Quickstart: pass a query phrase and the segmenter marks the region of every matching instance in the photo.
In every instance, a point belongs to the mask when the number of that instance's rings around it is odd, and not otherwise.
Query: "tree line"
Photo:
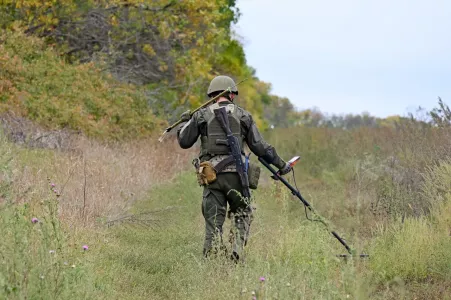
[[[247,64],[243,47],[232,28],[241,16],[235,0],[218,0],[214,1],[192,0],[188,1],[172,0],[89,0],[80,1],[58,0],[4,0],[0,6],[0,29],[22,30],[27,34],[41,37],[51,46],[55,47],[62,59],[69,63],[76,64],[94,63],[120,82],[134,85],[143,92],[148,109],[159,118],[174,120],[186,109],[197,107],[206,100],[206,88],[210,80],[220,74],[230,75],[237,80],[248,78],[239,88],[240,92],[239,103],[252,113],[258,126],[290,127],[294,126],[329,127],[349,129],[361,126],[375,127],[389,125],[404,118],[397,116],[383,119],[374,117],[366,113],[359,115],[327,115],[316,109],[298,111],[288,99],[271,94],[271,84],[259,80],[254,69]]]

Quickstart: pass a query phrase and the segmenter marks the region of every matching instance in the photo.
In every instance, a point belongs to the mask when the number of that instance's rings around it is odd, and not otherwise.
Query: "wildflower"
[[[43,280],[44,279],[44,275],[40,274],[40,279]]]
[[[39,222],[39,220],[37,218],[33,217],[31,221],[33,224],[34,222],[34,224]]]
[[[76,267],[75,264],[72,264],[71,267],[74,268]]]
[[[83,245],[82,248],[84,251],[88,250],[88,248],[89,250],[88,245]]]
[[[286,283],[287,288],[288,287],[292,285],[290,283]]]
[[[55,254],[55,250],[49,250],[50,255],[51,254]]]
[[[54,183],[51,183],[51,186],[52,188],[56,186],[55,185]]]
[[[256,296],[254,296],[253,295],[252,300],[257,300]]]
[[[252,291],[251,293],[254,297],[256,293],[255,292],[255,291]]]
[[[261,277],[258,279],[262,282],[266,281],[265,280],[265,277]]]
[[[67,263],[66,261],[62,264],[67,265],[68,265],[68,261]]]
[[[56,189],[53,189],[54,194],[55,193],[58,193]]]

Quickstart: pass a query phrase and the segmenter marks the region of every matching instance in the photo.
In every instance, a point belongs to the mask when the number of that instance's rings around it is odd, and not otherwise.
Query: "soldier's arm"
[[[177,136],[178,142],[181,148],[186,149],[187,149],[193,146],[196,142],[200,134],[199,126],[197,121],[198,115],[199,114],[195,113],[190,120],[181,127],[177,132]]]
[[[272,164],[281,170],[287,164],[277,153],[274,147],[265,141],[264,140],[250,114],[248,115],[244,115],[242,119],[242,127],[244,131],[245,140],[249,148],[253,153],[259,157],[263,157],[267,162]]]

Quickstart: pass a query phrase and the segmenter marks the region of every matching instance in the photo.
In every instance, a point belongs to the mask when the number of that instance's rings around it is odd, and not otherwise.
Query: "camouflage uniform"
[[[246,243],[249,235],[249,229],[252,219],[252,209],[248,202],[247,204],[236,191],[242,191],[242,185],[233,163],[232,166],[225,169],[217,175],[216,181],[204,187],[203,195],[202,210],[206,225],[206,231],[204,247],[204,255],[208,254],[212,248],[213,241],[217,239],[222,246],[222,228],[226,217],[227,203],[229,206],[229,212],[228,216],[233,220],[233,225],[234,232],[231,236],[234,257],[239,256],[240,251]],[[277,154],[275,150],[271,145],[264,141],[254,122],[250,113],[229,101],[221,101],[213,106],[233,106],[236,116],[239,120],[239,133],[243,142],[245,142],[253,153],[259,157],[263,157],[267,161],[280,169],[285,166],[285,162]],[[212,108],[208,107],[195,112],[189,121],[181,127],[177,133],[179,145],[184,149],[192,147],[200,136],[201,138],[201,149],[199,157],[200,161],[210,161],[214,166],[227,155],[213,155],[206,151],[207,146],[205,141],[208,137],[207,110]]]

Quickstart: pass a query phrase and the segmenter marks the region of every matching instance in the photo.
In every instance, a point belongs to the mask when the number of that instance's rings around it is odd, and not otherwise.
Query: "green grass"
[[[253,204],[256,209],[244,263],[236,265],[225,257],[217,257],[205,260],[201,256],[204,233],[204,222],[201,212],[202,189],[198,186],[193,172],[183,172],[150,190],[147,197],[136,202],[131,211],[136,217],[109,227],[101,226],[85,228],[62,222],[55,214],[57,203],[52,192],[47,198],[24,201],[14,188],[14,177],[24,166],[46,168],[39,158],[52,159],[48,151],[21,149],[2,140],[0,147],[1,178],[0,230],[4,237],[0,246],[0,299],[253,299],[253,293],[259,299],[450,299],[451,291],[450,239],[451,205],[449,192],[450,168],[448,161],[427,169],[421,189],[426,196],[436,199],[428,214],[415,217],[403,216],[384,219],[372,218],[365,201],[372,200],[371,188],[378,180],[370,176],[362,179],[379,162],[370,157],[365,160],[347,160],[346,164],[331,167],[321,166],[321,175],[316,177],[298,167],[298,185],[305,197],[357,251],[370,253],[370,260],[353,259],[346,261],[337,258],[336,254],[344,253],[344,249],[325,229],[320,223],[306,220],[303,207],[283,186],[268,179],[268,172],[261,173],[263,178]],[[224,239],[227,244],[230,221],[226,220]],[[31,217],[38,217],[43,223],[31,224]],[[89,251],[83,252],[80,247],[84,244],[89,244]],[[49,250],[57,250],[55,256]]]
[[[134,208],[135,213],[155,211],[151,216],[153,223],[150,227],[124,223],[109,229],[108,244],[103,244],[96,268],[108,274],[104,279],[109,282],[118,298],[125,299],[252,299],[252,292],[256,293],[258,299],[410,299],[417,293],[429,298],[439,297],[445,299],[449,277],[449,239],[426,219],[409,219],[400,224],[396,223],[375,233],[376,238],[362,241],[356,236],[351,236],[346,232],[341,232],[351,243],[368,245],[365,250],[371,254],[371,259],[342,261],[334,256],[345,250],[320,224],[306,221],[301,204],[289,194],[272,184],[257,192],[254,204],[257,208],[251,230],[252,234],[245,255],[245,263],[236,265],[223,256],[205,260],[201,257],[204,229],[204,224],[200,209],[201,188],[197,186],[193,173],[183,173],[173,181],[153,189],[150,193],[149,198],[138,203]],[[227,221],[224,235],[226,243],[230,221]],[[265,283],[259,281],[259,277],[265,277]],[[441,294],[440,288],[446,292]]]
[[[82,248],[82,241],[74,242],[71,238],[74,229],[61,222],[58,216],[59,199],[51,190],[51,186],[48,186],[48,196],[39,200],[22,201],[21,197],[30,197],[26,194],[17,196],[17,190],[13,190],[16,159],[15,153],[16,147],[6,142],[0,135],[0,159],[1,169],[0,176],[2,180],[0,186],[0,231],[2,235],[0,246],[0,299],[82,299],[95,298],[99,289],[92,284],[93,280],[92,264],[90,253],[86,253]]]
[[[373,257],[371,260],[371,267],[381,280],[391,280],[397,277],[407,280],[424,280],[428,278],[451,279],[451,253],[449,250],[451,246],[451,239],[448,232],[441,230],[432,224],[425,218],[415,220],[411,219],[391,225],[374,243],[374,248],[372,249]]]
[[[257,208],[256,215],[251,229],[252,235],[245,254],[245,263],[236,265],[224,257],[205,260],[201,257],[204,231],[203,219],[200,212],[201,190],[197,185],[193,174],[187,173],[181,175],[173,182],[161,186],[151,191],[149,198],[135,206],[136,213],[168,207],[167,210],[154,213],[155,223],[149,227],[123,224],[111,230],[111,241],[103,247],[104,258],[99,262],[99,268],[107,270],[113,280],[113,286],[122,299],[252,299],[252,291],[258,294],[258,299],[345,299],[349,295],[357,292],[350,274],[354,273],[356,266],[352,264],[346,264],[335,258],[335,254],[343,251],[334,239],[320,226],[306,222],[300,204],[284,194],[282,201],[275,201],[271,188],[259,193],[255,204]],[[286,212],[293,207],[297,208],[297,218]],[[266,281],[261,283],[259,277],[265,277]],[[224,236],[227,241],[227,228]]]

